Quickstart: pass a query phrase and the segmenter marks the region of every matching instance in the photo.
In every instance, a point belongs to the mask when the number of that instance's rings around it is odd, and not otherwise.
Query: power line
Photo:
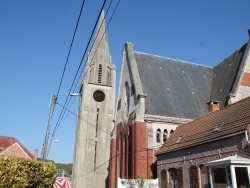
[[[103,34],[96,50],[90,62],[91,63],[95,56],[98,49],[105,34],[114,15],[120,2],[120,0],[117,2],[119,3],[117,3],[115,8],[107,25]],[[74,93],[75,91],[77,86],[80,80],[81,76],[81,74],[78,78],[77,83],[76,81],[75,87],[73,91]],[[114,0],[111,0],[111,1],[109,5],[107,11],[107,15],[108,13],[110,8],[113,1]],[[104,18],[102,21],[101,26],[102,26],[103,23],[106,17],[106,14]],[[81,71],[82,73],[86,64],[86,61]],[[92,45],[92,49],[95,42],[96,39],[94,39],[94,41]],[[64,115],[63,115],[60,120],[59,124],[60,124]],[[100,27],[96,35],[98,35],[100,30]],[[66,107],[67,108],[68,108],[69,102],[68,103]]]
[[[108,23],[107,27],[106,27],[104,32],[99,43],[94,55],[93,56],[91,60],[91,63],[96,53],[98,48],[99,48],[101,41],[104,36],[115,13],[120,2],[120,0],[119,0],[117,4],[116,5],[116,6]],[[62,110],[63,114],[61,112],[62,116],[61,114],[57,122],[56,126],[58,126],[59,127],[64,116],[66,111],[63,109],[65,108],[69,108],[68,107],[69,104],[71,99],[69,99],[69,101],[66,106],[64,105],[64,107]],[[78,84],[81,77],[81,75],[80,75],[75,85],[75,87],[73,91],[75,92],[75,90]],[[112,3],[113,3],[113,0],[110,1],[112,2],[110,2],[107,10],[107,15],[108,13],[110,8]],[[86,64],[86,61],[81,71],[82,73],[83,71],[83,70]],[[105,15],[104,19],[102,21],[101,26],[102,26],[103,23],[105,19],[106,15]],[[96,38],[95,38],[93,43],[92,46],[92,48],[95,42]],[[96,35],[98,35],[100,30],[100,27]],[[99,13],[98,19],[97,22],[99,19],[100,15]],[[82,62],[84,58],[83,56],[81,63],[82,63]],[[86,53],[86,52],[85,50],[84,57]],[[73,85],[75,81],[75,80],[74,78]],[[77,71],[77,73],[76,76],[78,73]],[[72,88],[71,86],[71,88],[70,91]],[[56,130],[57,131],[58,127]],[[92,39],[92,36],[91,37]]]
[[[76,33],[78,27],[82,12],[85,2],[85,0],[83,0],[80,11],[77,22],[75,28],[73,36],[71,42],[67,57],[64,67],[64,68],[58,89],[57,94],[52,96],[54,96],[54,103],[55,103],[59,94],[61,86],[64,76],[68,62],[71,51],[74,41]],[[45,160],[47,156],[47,148],[50,132],[50,122],[52,118],[54,109],[55,106],[52,107],[54,108],[49,110],[53,112],[50,112],[49,122],[49,126],[48,124],[45,138],[43,145],[43,147],[42,156],[43,160]],[[50,146],[49,147],[50,149]]]
[[[80,69],[86,54],[91,41],[94,34],[94,32],[98,23],[99,18],[106,2],[106,0],[104,0],[104,1],[98,15],[95,25],[93,29],[90,37],[88,41],[88,43],[86,47],[80,63],[78,67],[77,72],[76,71],[75,76],[73,80],[73,83],[72,83],[68,93],[68,95],[63,106],[63,108],[61,112],[55,127],[52,135],[54,135],[56,132],[59,126],[59,123],[61,118],[65,113],[65,107],[68,101],[69,96],[70,92],[72,89],[75,82],[75,81]]]
[[[52,134],[52,135],[49,146],[49,150],[50,150],[52,143],[52,141],[60,125],[62,120],[65,115],[66,111],[69,113],[68,107],[71,99],[70,97],[69,102],[68,100],[68,96],[67,98],[63,106],[62,105],[62,110],[57,122],[57,123]],[[96,27],[100,16],[103,9],[105,5],[106,1],[105,0],[102,6],[102,9],[101,9],[98,17],[96,21],[96,23],[93,30],[92,31],[91,38],[90,36],[89,41],[84,53],[83,58],[82,56],[81,62],[75,75],[75,77],[71,86],[69,93],[71,91],[75,81],[76,77],[77,76],[82,63],[85,56],[91,40],[93,36],[94,31]],[[114,10],[108,23],[106,29],[105,27],[105,31],[102,36],[101,39],[103,38],[116,11],[120,2],[120,0],[119,0]],[[80,75],[75,85],[75,87],[73,91],[75,91],[79,81],[81,77],[81,75]],[[110,8],[112,3],[113,3],[113,0],[110,1],[107,11],[107,15],[108,13]],[[102,25],[105,19],[106,15],[102,21],[101,25]],[[98,36],[101,27],[100,27],[97,34]],[[82,72],[86,64],[86,61],[83,67]],[[106,134],[111,134],[107,132],[103,130],[102,130],[99,128],[102,131],[108,133]],[[96,39],[94,39],[92,46],[93,48],[93,45]],[[99,48],[101,41],[98,45],[97,49]],[[91,61],[91,63],[93,59],[96,53],[96,51]],[[78,20],[79,22],[79,18],[80,18],[79,16]],[[67,103],[67,105],[65,104]],[[69,57],[69,54],[68,55]],[[66,64],[65,65],[66,67]],[[59,93],[59,90],[58,91]],[[71,105],[72,107],[72,104]]]
[[[120,153],[121,154],[117,154],[97,167],[91,170],[82,176],[78,176],[81,177],[82,177],[89,174],[89,173],[93,172],[97,169],[109,162],[114,158],[120,155],[133,154],[141,152],[145,152],[149,150],[152,150],[158,148],[166,148],[170,146],[168,145],[165,146],[163,145],[160,147],[156,145],[155,146],[151,146],[151,148],[142,147],[144,149],[132,151]],[[226,128],[228,129],[224,129],[223,131],[231,130],[231,128]],[[241,118],[236,121],[239,121],[245,119],[245,117],[243,118]],[[194,135],[200,134],[198,133],[196,134],[191,135],[188,137],[194,137]],[[211,132],[211,129],[207,129],[209,130],[206,130],[206,132]],[[188,141],[194,141],[198,139],[192,139]],[[204,138],[208,136],[202,136],[204,137],[200,137],[200,138]],[[185,149],[183,148],[179,148],[179,150]],[[227,124],[232,123],[233,122],[228,122]],[[244,123],[247,125],[248,125],[248,123]],[[223,125],[224,127],[226,124]],[[138,146],[140,147],[142,146]],[[116,150],[115,152],[117,152]]]
[[[64,76],[68,62],[71,51],[74,41],[76,33],[78,27],[82,12],[85,2],[85,0],[83,0],[82,4],[78,18],[77,23],[75,27],[74,33],[72,38],[70,46],[67,57],[64,68],[60,82],[57,93],[57,97],[59,94],[61,86]]]
[[[80,117],[80,116],[73,112],[69,109],[65,108],[65,111],[67,111],[77,117],[77,119],[81,120],[82,121],[88,123],[86,124],[94,127],[96,127],[96,126],[95,124],[88,121]],[[47,156],[49,154],[51,147],[54,136],[52,135],[48,148]],[[98,127],[96,128],[103,132],[109,135],[110,135],[110,132],[109,132],[105,130],[100,127]],[[62,105],[57,102],[56,104],[63,108],[63,105]]]
[[[118,0],[118,3],[117,3],[115,8],[108,23],[102,36],[100,41],[102,40],[105,34],[106,33],[110,23],[113,18],[114,15],[117,9],[120,2],[120,0]],[[98,50],[96,50],[90,62],[91,65],[92,59],[93,61],[95,55],[97,51]],[[114,0],[111,0],[111,1],[108,8],[107,13],[108,14],[110,6],[113,1]],[[102,25],[104,20],[105,20],[106,16],[106,14],[103,20],[101,25]],[[99,42],[97,49],[99,48],[101,42]],[[82,69],[82,73],[84,69],[85,65],[86,67],[86,62],[83,68]],[[79,77],[77,83],[78,83],[81,77]],[[98,32],[99,34],[99,31]],[[93,45],[92,46],[93,48]]]

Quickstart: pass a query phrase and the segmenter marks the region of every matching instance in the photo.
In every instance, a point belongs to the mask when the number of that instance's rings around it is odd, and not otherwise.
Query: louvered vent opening
[[[101,83],[102,79],[102,65],[100,63],[98,71],[98,83]]]

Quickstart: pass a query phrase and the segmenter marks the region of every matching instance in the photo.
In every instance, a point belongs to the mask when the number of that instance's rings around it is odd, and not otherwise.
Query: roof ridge
[[[133,52],[146,55],[153,56],[166,59],[178,61],[182,63],[192,64],[193,65],[205,67],[212,68],[214,67],[210,66],[209,66],[196,63],[186,61],[178,59],[166,57],[158,55],[147,53],[136,51]]]
[[[193,121],[180,125],[178,126],[180,127],[187,126],[191,123],[198,121],[201,119],[203,119],[203,118],[211,115],[215,113],[219,113],[218,112],[223,110],[225,109],[232,108],[236,105],[240,103],[244,103],[244,101],[249,100],[250,100],[250,97],[245,97],[247,98],[242,99],[231,104],[220,108],[219,110],[209,113],[206,114],[193,120]]]
[[[250,104],[250,96],[243,99],[225,107],[219,110],[205,115],[198,118],[191,122],[178,126],[171,137],[170,135],[169,141],[165,142],[165,143],[159,150],[158,154],[166,153],[167,152],[171,152],[175,150],[179,150],[185,148],[192,147],[195,145],[199,145],[216,139],[220,139],[233,134],[239,133],[245,130],[247,125],[249,125],[250,120],[250,116],[249,111],[245,111],[247,110]],[[173,147],[173,145],[178,137],[184,133],[188,133],[186,138],[181,145]],[[227,123],[220,129],[224,129],[221,131],[212,132],[216,127],[220,126],[220,122]],[[235,117],[229,118],[227,117],[234,112],[237,112]],[[239,126],[235,126],[235,121],[239,122]],[[241,114],[241,116],[238,115]],[[231,127],[234,126],[234,128]]]

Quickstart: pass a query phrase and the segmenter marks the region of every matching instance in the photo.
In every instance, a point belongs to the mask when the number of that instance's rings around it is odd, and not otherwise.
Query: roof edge
[[[213,69],[212,68],[214,67],[210,66],[204,65],[196,63],[186,61],[178,59],[166,57],[158,55],[147,53],[136,51],[133,52],[137,53],[147,55],[156,57],[166,59],[177,61],[181,62],[182,63],[191,64],[197,66],[205,67]]]

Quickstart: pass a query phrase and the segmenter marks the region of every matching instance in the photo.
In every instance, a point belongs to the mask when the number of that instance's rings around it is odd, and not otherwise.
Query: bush
[[[54,163],[48,162],[43,162],[31,160],[20,158],[11,157],[3,156],[5,157],[0,157],[0,187],[3,188],[48,188],[52,187],[56,177],[56,168]]]

